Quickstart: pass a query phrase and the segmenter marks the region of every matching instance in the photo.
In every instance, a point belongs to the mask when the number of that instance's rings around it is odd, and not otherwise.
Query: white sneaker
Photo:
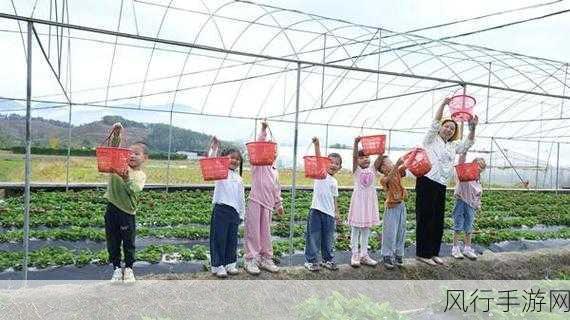
[[[227,274],[231,275],[235,275],[239,274],[239,271],[236,265],[236,263],[232,263],[225,266],[225,267]]]
[[[219,267],[211,267],[211,273],[214,275],[216,275],[218,271]]]
[[[226,270],[224,266],[219,266],[216,275],[219,278],[226,278],[227,276],[228,275]]]
[[[371,256],[366,255],[362,257],[361,257],[360,261],[362,265],[372,266],[376,266],[378,262],[370,257]]]
[[[460,249],[459,246],[453,246],[452,249],[451,256],[456,259],[463,259],[464,257],[464,255],[462,254]]]
[[[471,260],[476,260],[477,258],[477,256],[473,249],[474,248],[469,247],[465,247],[463,251],[464,256],[470,259]]]
[[[119,267],[114,270],[111,280],[111,283],[114,284],[122,283],[123,281],[123,272],[122,268]]]
[[[245,261],[245,269],[247,273],[254,275],[258,275],[260,274],[260,270],[255,260]]]
[[[133,270],[130,268],[125,268],[124,271],[124,280],[123,280],[125,284],[134,284],[136,280],[134,274]]]
[[[360,259],[359,254],[353,254],[351,258],[350,266],[355,267],[355,268],[360,267]]]
[[[272,273],[275,273],[279,271],[279,267],[277,267],[274,263],[271,258],[264,258],[266,259],[262,259],[260,264],[260,268]]]

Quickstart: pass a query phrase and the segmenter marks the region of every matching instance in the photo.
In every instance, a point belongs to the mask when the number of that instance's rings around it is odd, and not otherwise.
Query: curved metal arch
[[[427,112],[428,111],[425,111],[412,126],[412,128],[416,126],[420,120],[422,118],[426,116]],[[518,77],[518,75],[514,74],[513,74],[508,77],[503,77],[504,80],[511,78]],[[478,92],[481,90],[483,90],[483,88],[478,88],[473,92]],[[473,79],[475,80],[485,76],[484,74]],[[503,67],[503,69],[508,69],[505,67]],[[518,65],[513,67],[518,67]],[[511,67],[507,68],[510,69],[510,68]],[[481,130],[484,131],[484,130],[485,129]]]
[[[175,103],[177,96],[178,91],[179,92],[180,88],[180,84],[186,68],[187,63],[193,49],[194,48],[189,48],[187,53],[186,53],[184,61],[179,75],[178,76],[176,89],[174,92],[170,110],[172,112],[175,105]],[[200,28],[197,34],[194,39],[193,43],[197,42],[203,30],[204,30],[208,23],[210,19],[214,19],[212,14],[208,19]],[[231,3],[226,3],[215,10],[214,13],[218,12],[217,11],[222,9],[225,5],[229,5]]]
[[[428,54],[428,58],[414,65],[413,67],[416,67],[420,65],[431,61],[434,59],[433,56]],[[427,74],[431,75],[449,66],[445,65]],[[393,101],[392,102],[388,107],[389,108],[394,104],[398,102],[402,98],[398,98]],[[423,80],[417,80],[413,85],[408,87],[408,89],[409,89],[415,86]],[[359,114],[363,109],[362,107],[358,112],[353,118],[353,121],[357,118]],[[459,61],[452,62],[451,65],[464,62],[464,60],[457,60]],[[379,118],[378,116],[375,121],[370,125],[373,126],[378,122]],[[395,76],[387,83],[389,83],[399,78]],[[468,70],[470,70],[478,66],[475,65]],[[419,97],[423,97],[424,94]],[[434,88],[436,87],[438,86],[434,86]],[[329,121],[332,120],[331,118]],[[353,123],[352,121],[351,124]]]
[[[254,22],[259,20],[268,15],[269,15],[274,22],[280,27],[279,32],[272,37],[269,41],[262,49],[261,54],[282,32],[289,43],[295,57],[299,59],[298,53],[288,35],[280,24],[275,17],[274,13],[280,12],[280,10],[268,11],[266,8],[262,7],[262,9],[265,13],[257,17]],[[249,29],[253,24],[249,23],[233,42],[231,48],[233,48],[238,41]],[[225,61],[230,54],[226,53],[214,77],[213,82],[216,82]],[[212,87],[210,87],[205,98],[200,110],[203,112],[208,100],[212,90]],[[235,103],[235,97],[230,110],[230,115]],[[256,62],[255,60],[248,70],[252,69]],[[302,21],[291,25],[304,22],[304,20]],[[246,78],[249,74],[249,71],[246,76]]]
[[[458,50],[453,46],[449,45],[442,41],[438,41],[439,45],[444,45],[442,46],[447,47],[452,50],[449,52],[454,52],[459,53],[463,55],[469,59],[465,60],[459,58],[455,58],[462,62],[466,61],[471,61],[475,63],[480,65],[486,69],[482,62],[480,62],[475,58],[484,57],[488,57],[488,54],[484,53],[479,50],[474,49],[469,51],[479,52],[482,56],[474,57],[467,54],[463,51]],[[503,82],[501,78],[496,75],[491,71],[499,81],[503,83],[507,88],[510,86]],[[434,55],[430,49],[428,56],[433,57]],[[356,114],[352,120],[359,116]],[[431,59],[426,61],[424,62],[431,61]],[[360,113],[364,108],[361,108]],[[397,77],[392,78],[395,80]],[[421,52],[417,52],[417,53],[421,54]],[[420,64],[416,64],[415,67]],[[447,52],[443,54],[448,54]],[[416,51],[412,52],[416,53]],[[438,71],[442,69],[438,69]],[[434,73],[432,72],[430,75]],[[399,100],[395,100],[396,102]],[[511,68],[511,67],[507,64]]]
[[[222,36],[221,31],[215,19],[212,15],[210,9],[204,1],[205,0],[200,0],[201,3],[208,12],[210,16],[206,21],[200,28],[200,33],[211,20],[217,31],[220,42],[225,50],[225,44]],[[141,108],[143,98],[149,71],[151,66],[154,53],[156,46],[156,42],[154,42],[153,45],[145,73],[144,79],[142,84],[139,102],[139,108]],[[170,0],[166,8],[162,18],[157,32],[155,37],[158,38],[162,29],[167,14],[171,7],[174,0]],[[196,39],[199,37],[197,35]]]
[[[396,59],[391,60],[388,64],[385,64],[385,66],[397,60],[401,62],[407,69],[410,74],[414,74],[413,70],[412,70],[403,58],[403,56],[399,55],[396,51],[391,51],[391,53],[395,55]],[[311,111],[310,111],[306,114],[305,119],[308,119],[311,113]],[[366,35],[361,35],[361,37],[367,36],[373,33],[371,32],[370,32]],[[327,122],[329,124],[332,119],[332,115]],[[386,44],[386,47],[391,48],[391,44]],[[339,110],[335,110],[333,114],[333,117],[338,111]],[[331,84],[324,90],[328,90],[332,84],[331,82]],[[404,57],[407,55],[412,53],[408,53],[404,55]],[[375,29],[375,33],[377,32]],[[336,61],[334,62],[338,62],[340,61]]]
[[[233,109],[243,86],[243,83],[240,83],[240,85],[232,103],[232,107],[229,114],[231,115],[231,112]],[[288,26],[286,27],[288,28],[293,25],[310,21],[314,21],[318,23],[326,29],[328,30],[328,28],[315,19],[313,18],[310,20],[302,20]],[[335,31],[345,28],[350,28],[355,26],[349,25],[344,26],[340,26],[331,30]],[[276,34],[271,41],[266,44],[261,52],[262,53],[269,45],[279,34]],[[253,68],[254,64],[250,66],[250,67],[246,73],[245,77],[249,76]],[[342,49],[343,49],[349,58],[352,58],[348,52],[345,47],[341,44]],[[336,38],[335,34],[329,31],[326,33],[331,35]],[[340,47],[336,47],[329,55],[335,52]],[[306,80],[308,76],[306,76],[301,82],[301,84]],[[288,68],[289,64],[284,67]],[[315,41],[315,37],[312,41]]]
[[[407,113],[407,111],[411,109],[418,101],[428,94],[426,93],[419,95],[405,110],[403,110],[393,123],[391,128],[389,129],[394,130],[398,122],[402,119],[403,115]],[[391,102],[387,107],[387,108],[391,108],[394,104],[398,102],[398,100]],[[477,67],[478,66],[472,66],[463,71],[468,71]],[[420,79],[413,84],[409,87],[413,88],[417,83],[421,81]],[[427,109],[426,111],[418,118],[423,118],[427,112]],[[380,118],[380,114],[376,119],[374,123]],[[433,72],[436,72],[440,70],[437,70]],[[435,90],[436,86],[434,86]]]
[[[540,122],[534,122],[536,123],[531,123],[523,124],[523,126],[510,135],[513,136],[518,136],[521,131],[525,128],[529,128],[530,127],[539,125]],[[505,124],[501,124],[495,131],[497,134],[501,132],[507,125],[506,122]],[[558,109],[560,107],[557,105],[552,105],[554,106],[549,106],[549,108],[546,112],[546,113],[551,112],[554,108]],[[520,111],[523,113],[536,106],[529,106]],[[544,113],[544,110],[541,116],[541,118]],[[511,109],[512,105],[508,107]]]

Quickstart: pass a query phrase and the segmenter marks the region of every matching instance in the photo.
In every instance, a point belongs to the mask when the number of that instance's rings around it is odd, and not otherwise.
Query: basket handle
[[[217,139],[215,142],[213,138],[210,142],[208,149],[207,156],[208,157],[217,157],[220,151],[220,143]]]
[[[111,138],[115,130],[119,130],[120,129],[115,129],[115,124],[114,124],[106,138],[104,139],[102,144],[100,145],[105,145],[105,143],[107,147],[111,147]],[[120,147],[123,140],[123,138],[126,145],[127,143],[126,131],[125,129],[121,124],[120,131],[121,129],[120,136],[120,142],[118,147]]]

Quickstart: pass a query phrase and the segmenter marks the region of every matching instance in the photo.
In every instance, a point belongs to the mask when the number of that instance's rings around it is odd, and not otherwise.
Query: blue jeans
[[[384,256],[404,256],[406,225],[406,209],[404,201],[393,208],[392,208],[386,208],[383,217],[382,243],[381,248],[381,255]]]
[[[316,209],[310,209],[305,236],[305,260],[310,263],[317,263],[317,255],[320,248],[323,261],[334,261],[334,256],[333,245],[335,226],[336,225],[335,218]]]
[[[471,207],[467,203],[460,199],[456,199],[454,210],[453,209],[454,228],[453,228],[455,232],[459,232],[472,233],[473,229],[474,218],[475,218],[476,209]]]

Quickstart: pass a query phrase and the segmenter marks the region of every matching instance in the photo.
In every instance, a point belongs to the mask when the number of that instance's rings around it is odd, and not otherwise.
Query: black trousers
[[[135,244],[136,230],[135,215],[129,214],[124,212],[112,204],[108,203],[105,215],[105,228],[107,247],[110,262],[112,263],[115,268],[121,267],[121,244],[123,249],[124,255],[125,267],[132,268],[135,258]]]
[[[238,227],[240,223],[240,218],[238,213],[233,207],[222,204],[215,204],[212,213],[210,228],[210,244],[211,266],[214,267],[224,266],[233,263],[237,262]]]
[[[421,177],[416,179],[416,200],[415,204],[416,208],[416,256],[426,258],[431,258],[439,255],[440,247],[442,242],[444,222],[446,187],[426,177]]]

